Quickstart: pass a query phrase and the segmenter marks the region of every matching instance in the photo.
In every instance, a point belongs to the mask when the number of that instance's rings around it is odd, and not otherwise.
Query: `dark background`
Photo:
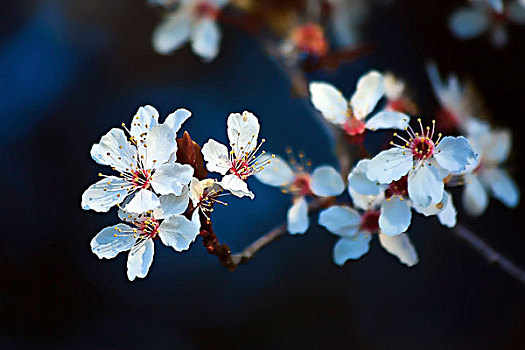
[[[211,137],[225,142],[225,121],[229,112],[249,110],[259,116],[268,151],[280,153],[289,145],[305,152],[314,164],[337,163],[331,152],[333,144],[319,124],[308,100],[291,98],[289,83],[274,61],[268,58],[251,37],[225,25],[220,57],[208,64],[201,63],[187,47],[168,58],[154,54],[149,37],[159,19],[159,12],[147,7],[145,0],[91,1],[49,1],[13,1],[3,4],[0,26],[1,187],[3,228],[0,249],[0,349],[46,348],[75,349],[154,348],[403,348],[407,349],[480,348],[522,348],[525,340],[525,287],[479,256],[433,218],[416,217],[409,232],[421,259],[415,268],[407,268],[385,252],[374,238],[369,255],[340,269],[330,259],[336,238],[314,225],[305,236],[288,236],[259,253],[253,261],[231,274],[203,249],[199,238],[188,252],[177,254],[157,243],[154,262],[147,278],[130,283],[125,276],[126,253],[102,262],[90,250],[89,241],[101,228],[118,222],[115,213],[99,214],[80,210],[80,195],[102,169],[90,159],[89,149],[108,129],[129,121],[139,105],[152,104],[165,116],[178,107],[190,108],[194,115],[183,127],[201,144]],[[426,59],[434,57],[443,73],[454,71],[475,81],[496,124],[510,127],[514,132],[514,150],[508,165],[522,189],[524,143],[520,130],[524,114],[525,27],[510,26],[510,44],[503,50],[492,49],[486,37],[467,42],[456,41],[446,28],[446,17],[461,1],[398,1],[392,6],[374,9],[366,31],[378,50],[339,69],[314,73],[311,78],[331,80],[349,96],[358,77],[369,69],[392,70],[408,80],[427,120],[438,108],[423,70]],[[216,209],[214,223],[217,234],[236,251],[284,220],[289,198],[252,180],[250,186],[256,194],[256,200],[230,198],[228,208]],[[459,220],[520,266],[524,266],[523,205],[510,211],[493,199],[484,217],[472,219],[460,210]],[[379,135],[366,139],[373,147],[381,142]],[[456,203],[460,207],[460,192],[455,191]]]

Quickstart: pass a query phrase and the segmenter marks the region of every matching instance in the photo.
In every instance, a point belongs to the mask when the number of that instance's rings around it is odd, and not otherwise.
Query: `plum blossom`
[[[91,157],[99,164],[111,166],[113,170],[118,171],[118,176],[98,174],[104,178],[91,186],[83,193],[81,205],[83,209],[87,210],[91,209],[100,212],[106,212],[113,206],[124,202],[125,198],[130,198],[123,207],[130,212],[140,213],[155,209],[161,204],[157,195],[181,195],[184,188],[190,181],[194,170],[190,165],[183,165],[175,162],[177,149],[176,134],[185,120],[191,116],[190,112],[184,109],[180,109],[170,114],[162,125],[158,121],[159,114],[153,106],[145,106],[139,108],[132,120],[129,130],[122,124],[128,135],[121,129],[114,128],[101,138],[100,142],[94,145],[91,150]]]
[[[265,165],[270,164],[271,160],[269,160],[264,151],[257,155],[265,139],[258,143],[258,138],[260,127],[257,117],[250,112],[244,111],[242,114],[238,113],[231,113],[227,120],[227,132],[231,151],[224,145],[218,142],[213,139],[209,139],[202,147],[202,152],[208,171],[220,173],[223,177],[219,184],[224,190],[228,190],[234,195],[238,197],[248,196],[253,200],[254,194],[249,190],[245,181],[251,176],[264,169]]]
[[[357,210],[346,206],[336,205],[322,211],[319,216],[319,224],[324,227],[330,232],[340,237],[333,249],[333,259],[336,264],[341,266],[349,259],[359,259],[369,251],[369,245],[373,234],[378,233],[379,241],[381,245],[386,251],[395,256],[404,264],[408,266],[413,266],[418,263],[418,258],[417,253],[407,234],[403,233],[393,236],[381,232],[379,221],[381,214],[377,207],[376,201],[354,200],[354,204],[364,211],[361,215]]]
[[[186,210],[188,202],[188,192],[187,190],[180,196],[171,195],[159,197],[164,206],[141,214],[134,214],[119,209],[119,218],[125,222],[102,229],[91,241],[91,250],[101,259],[112,259],[121,252],[129,250],[127,262],[127,277],[131,282],[137,277],[142,278],[146,276],[153,261],[154,251],[154,240],[160,238],[163,244],[170,247],[179,252],[187,250],[199,233],[200,228],[199,215],[195,211],[191,221],[181,214]]]
[[[506,129],[494,130],[490,128],[487,124],[480,122],[476,122],[483,125],[475,125],[471,127],[472,131],[469,140],[478,154],[477,161],[469,165],[466,170],[464,176],[465,187],[463,193],[463,203],[464,207],[469,214],[475,216],[481,215],[486,209],[488,205],[488,193],[490,193],[508,207],[513,208],[518,205],[520,198],[519,190],[516,184],[505,169],[502,168],[502,164],[506,161],[510,152],[512,141],[512,136],[510,131]]]
[[[410,118],[405,114],[393,111],[382,111],[367,120],[376,106],[378,102],[385,94],[385,82],[383,77],[378,71],[370,71],[359,79],[356,90],[349,102],[345,98],[340,91],[330,84],[322,82],[312,82],[309,86],[311,97],[311,101],[315,108],[320,111],[323,117],[331,123],[344,130],[348,135],[353,136],[364,133],[366,129],[373,131],[377,129],[402,129],[407,126]]]
[[[449,19],[449,27],[456,37],[462,40],[468,40],[477,37],[486,32],[489,32],[491,43],[496,47],[502,47],[508,42],[508,36],[506,27],[510,23],[523,25],[525,22],[525,9],[520,5],[518,1],[514,1],[504,6],[500,1],[479,1],[469,6],[461,7],[452,13]]]
[[[397,180],[387,184],[381,184],[369,180],[367,176],[368,169],[371,161],[365,158],[359,162],[351,172],[348,178],[348,189],[355,205],[365,209],[373,205],[381,211],[378,220],[379,228],[383,234],[390,236],[395,236],[406,231],[410,225],[412,216],[411,208],[426,216],[437,215],[441,223],[448,227],[453,227],[456,223],[456,211],[453,205],[453,202],[449,200],[450,195],[444,189],[442,201],[436,204],[432,204],[428,207],[422,207],[413,202],[410,197],[408,191],[408,176],[406,175]]]
[[[333,167],[324,165],[317,167],[313,172],[309,172],[310,162],[304,163],[304,154],[299,154],[300,162],[298,162],[292,154],[291,150],[286,150],[291,159],[289,163],[281,157],[277,156],[272,160],[271,164],[267,165],[264,170],[256,174],[256,178],[263,183],[270,186],[280,187],[283,192],[292,194],[292,206],[288,209],[287,216],[287,229],[290,234],[302,234],[306,232],[309,226],[308,207],[307,196],[329,197],[340,195],[344,190],[344,183],[340,175]]]
[[[220,11],[228,2],[228,0],[180,0],[178,7],[163,20],[154,31],[152,40],[153,46],[156,52],[166,55],[171,53],[183,46],[186,42],[190,41],[193,52],[205,61],[211,61],[218,55],[221,37],[221,32],[216,22],[216,19]],[[166,3],[163,0],[160,4],[168,7],[172,5],[170,2]]]
[[[213,210],[214,203],[218,203],[227,206],[227,203],[221,201],[217,198],[223,195],[223,189],[218,182],[214,179],[209,179],[199,180],[196,178],[192,178],[190,185],[190,193],[189,195],[193,206],[196,210],[201,212],[205,216],[208,221],[210,220],[210,215]]]
[[[402,141],[402,145],[391,143],[395,147],[379,153],[368,163],[367,178],[371,181],[375,181],[381,184],[389,184],[407,175],[407,190],[410,198],[416,206],[426,208],[432,204],[436,205],[443,200],[444,186],[443,179],[451,173],[458,173],[465,170],[468,164],[472,163],[476,156],[471,146],[466,138],[449,136],[442,138],[440,132],[437,139],[433,140],[435,128],[435,121],[432,121],[432,129],[428,126],[424,129],[419,118],[420,132],[415,132],[409,125],[406,129],[408,137],[404,138],[395,133],[393,135]]]

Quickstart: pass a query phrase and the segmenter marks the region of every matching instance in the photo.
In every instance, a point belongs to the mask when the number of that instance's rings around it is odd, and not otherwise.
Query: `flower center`
[[[493,11],[492,10],[491,15],[493,22],[498,23],[506,23],[508,19],[507,14],[504,12],[498,13],[500,12]]]
[[[149,238],[156,238],[157,234],[158,234],[159,222],[155,219],[153,217],[149,217],[144,220],[144,221],[140,223],[139,228],[142,234],[143,235]]]
[[[432,156],[434,148],[434,144],[432,140],[431,140],[427,138],[423,137],[421,138],[417,138],[413,140],[410,147],[411,147],[412,152],[413,156],[419,159],[424,159],[428,157]]]
[[[149,187],[151,178],[151,170],[146,170],[142,169],[140,170],[134,170],[130,173],[132,173],[133,177],[131,181],[132,183],[136,188],[145,189]]]
[[[380,213],[379,211],[369,210],[371,211],[366,211],[361,218],[360,228],[362,231],[366,231],[370,233],[375,233],[379,231],[379,221]]]
[[[196,17],[201,18],[216,18],[218,14],[218,9],[215,5],[210,3],[207,1],[203,1],[198,3],[195,7],[195,13]]]
[[[346,122],[343,127],[345,131],[348,135],[353,136],[360,134],[362,134],[365,130],[365,124],[363,121],[356,118],[352,116],[352,117],[348,118]]]
[[[303,52],[314,55],[318,56],[322,56],[326,54],[328,50],[328,45],[324,35],[324,32],[321,26],[312,23],[308,23],[294,28],[291,33],[291,37],[297,47]]]
[[[274,159],[275,155],[262,157],[267,153],[263,150],[257,157],[256,155],[261,147],[266,142],[263,138],[260,143],[248,151],[245,150],[254,143],[255,135],[252,135],[252,139],[247,144],[248,147],[241,146],[236,143],[232,144],[232,149],[229,154],[230,173],[235,175],[242,180],[245,180],[249,177],[264,169],[264,166],[271,163],[270,157]]]
[[[290,187],[290,192],[292,192],[297,195],[300,196],[312,195],[313,193],[310,188],[311,178],[309,174],[303,173],[305,174],[298,174]]]
[[[387,188],[385,192],[385,196],[388,200],[389,199],[394,196],[407,197],[408,195],[408,176],[406,175],[402,177],[399,180],[391,182],[388,188]]]
[[[415,159],[422,160],[429,158],[434,154],[434,148],[438,145],[442,135],[441,133],[438,134],[438,138],[435,142],[432,140],[435,128],[435,120],[432,121],[432,128],[429,127],[423,128],[420,118],[418,120],[420,127],[420,132],[416,132],[409,126],[404,128],[407,132],[409,137],[406,139],[400,136],[396,132],[392,135],[403,141],[406,145],[399,145],[391,141],[390,144],[398,148],[405,149],[409,149]]]
[[[440,128],[445,131],[449,131],[455,129],[459,122],[458,118],[453,112],[446,108],[442,108],[438,111],[437,116],[437,118],[440,124]]]

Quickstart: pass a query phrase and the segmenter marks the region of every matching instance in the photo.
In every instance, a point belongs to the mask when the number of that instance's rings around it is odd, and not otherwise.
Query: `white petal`
[[[158,124],[159,113],[153,106],[148,105],[140,107],[136,113],[133,117],[131,121],[130,128],[130,135],[134,137],[137,141],[138,140],[142,139],[142,135],[150,130]]]
[[[253,199],[255,194],[249,190],[247,185],[245,181],[241,180],[238,176],[231,174],[223,177],[221,181],[218,183],[224,190],[228,190],[234,195],[238,197],[242,197],[247,196]]]
[[[380,233],[379,238],[380,243],[386,251],[395,256],[400,260],[400,262],[408,266],[413,266],[419,262],[418,258],[417,253],[409,238],[407,234],[403,234],[393,237]]]
[[[481,174],[483,180],[490,188],[493,196],[499,200],[508,207],[513,208],[517,206],[519,202],[520,196],[519,190],[517,186],[510,176],[508,175],[506,171],[498,168],[492,168],[488,169],[485,169]]]
[[[432,216],[437,215],[443,211],[444,209],[448,204],[448,196],[446,191],[443,191],[443,195],[442,200],[438,203],[433,203],[426,207],[421,206],[416,203],[412,203],[412,206],[417,212],[426,216]]]
[[[397,79],[393,74],[388,73],[384,75],[385,90],[385,94],[387,98],[391,100],[400,98],[405,88],[405,83],[401,80]]]
[[[469,215],[474,216],[478,216],[485,212],[488,205],[488,197],[485,189],[482,185],[477,176],[468,174],[465,178],[465,185],[462,198],[463,206]]]
[[[237,157],[242,158],[245,154],[245,152],[251,152],[257,145],[257,141],[260,129],[260,125],[256,116],[250,112],[244,111],[242,114],[238,113],[232,113],[228,116],[227,123],[227,133],[231,149],[234,150]]]
[[[346,206],[338,206],[336,205],[324,210],[320,213],[318,223],[326,228],[330,232],[343,237],[354,237],[358,232],[360,226],[361,218],[360,214],[355,210]]]
[[[140,241],[140,240],[132,247],[130,252],[128,256],[127,265],[127,275],[129,280],[132,281],[137,277],[144,278],[147,274],[152,263],[154,254],[154,244],[152,239],[147,238],[147,239]]]
[[[479,137],[479,142],[482,149],[482,153],[483,161],[489,162],[497,164],[504,162],[508,157],[512,144],[512,133],[508,130],[500,130],[496,131],[488,132]]]
[[[447,227],[451,228],[455,226],[457,222],[456,215],[457,217],[457,212],[455,207],[453,201],[452,195],[445,191],[443,197],[444,197],[442,201],[444,205],[443,209],[438,213],[438,218],[441,224]]]
[[[385,200],[381,207],[381,213],[379,219],[379,225],[381,230],[385,235],[392,236],[398,235],[406,231],[410,225],[412,216],[409,204],[407,200],[400,200],[397,196],[391,198],[389,201]]]
[[[509,19],[513,22],[517,24],[525,24],[525,1],[523,0],[518,0],[520,1],[515,1],[508,4],[506,13]]]
[[[333,254],[333,259],[336,264],[341,266],[349,259],[358,259],[360,258],[369,251],[369,243],[371,239],[371,235],[369,234],[362,233],[352,238],[343,238],[338,241],[334,247]]]
[[[151,181],[151,185],[155,191],[157,193],[161,195],[171,194],[180,195],[183,189],[191,181],[194,171],[193,167],[187,164],[171,163],[164,164],[159,167],[152,176]]]
[[[471,39],[479,35],[488,29],[490,23],[486,12],[476,8],[461,8],[452,13],[451,17],[449,19],[449,27],[456,36],[461,39]]]
[[[408,126],[409,120],[410,122],[410,117],[403,113],[397,112],[383,111],[376,114],[365,123],[366,128],[373,131],[379,129],[403,129]]]
[[[311,182],[310,186],[313,193],[318,196],[337,196],[341,194],[344,190],[345,186],[340,174],[331,166],[320,166],[315,169],[311,176]]]
[[[365,211],[376,207],[380,203],[384,200],[384,193],[380,193],[380,194],[376,196],[368,195],[362,195],[353,190],[351,187],[348,188],[354,207],[359,208],[365,210]]]
[[[137,214],[144,213],[150,210],[153,210],[159,206],[160,204],[159,198],[151,191],[146,189],[142,189],[136,193],[130,201],[126,204],[121,207],[125,210],[130,213],[135,213]]]
[[[186,185],[181,195],[177,196],[173,194],[166,195],[159,198],[160,206],[154,210],[153,214],[156,219],[163,219],[170,216],[174,215],[178,215],[184,213],[188,207],[189,201],[189,190]]]
[[[296,199],[293,204],[289,209],[287,213],[287,229],[290,234],[303,234],[307,231],[309,226],[308,207],[307,200],[303,197],[299,197],[301,198]]]
[[[349,191],[352,190],[361,195],[375,196],[382,192],[388,186],[384,185],[378,184],[377,181],[372,181],[368,179],[367,174],[370,161],[371,160],[365,159],[359,162],[352,170],[348,177],[348,181]]]
[[[99,143],[93,145],[90,152],[91,156],[97,163],[114,167],[119,171],[125,171],[131,167],[136,167],[136,162],[132,155],[137,155],[137,149],[129,143],[127,138],[123,130],[114,128],[101,138]]]
[[[467,139],[461,136],[459,137],[454,137],[448,136],[443,138],[435,148],[433,156],[440,166],[452,172],[458,172],[464,170],[469,163],[471,163],[476,156],[470,144]]]
[[[167,116],[165,121],[164,124],[170,126],[175,134],[179,131],[182,125],[187,119],[191,117],[192,113],[188,110],[183,108],[178,109]]]
[[[217,172],[223,175],[227,173],[230,169],[231,165],[229,159],[228,150],[226,146],[210,138],[202,147],[201,151],[206,162],[206,167],[208,171],[213,172]]]
[[[104,258],[108,259],[113,258],[119,253],[131,249],[136,240],[133,234],[133,229],[125,224],[120,224],[109,227],[107,227],[100,231],[92,240],[90,244],[92,250],[100,259]]]
[[[359,79],[356,90],[351,99],[350,104],[352,108],[353,115],[358,119],[363,120],[375,107],[378,101],[382,98],[385,93],[385,86],[383,77],[378,71],[371,71]]]
[[[177,145],[174,132],[173,132],[172,128],[167,125],[157,125],[151,129],[147,136],[145,141],[146,149],[146,157],[143,161],[145,169],[151,169],[159,166],[165,163],[169,160],[171,155],[177,151]]]
[[[92,185],[83,193],[81,205],[84,210],[94,210],[98,212],[107,212],[112,207],[122,202],[128,194],[127,188],[128,190],[130,188],[130,184],[121,178],[113,176],[109,176]]]
[[[199,228],[191,221],[181,215],[173,215],[164,220],[159,227],[159,236],[163,244],[171,247],[180,252],[188,249],[191,243],[195,240],[199,233]]]
[[[278,187],[285,186],[293,182],[295,175],[293,171],[286,161],[279,156],[275,156],[272,160],[270,157],[266,158],[272,162],[269,164],[264,166],[264,169],[254,175],[258,180],[267,185],[272,186]],[[262,163],[267,160],[262,158]]]
[[[381,152],[373,158],[371,160],[368,166],[367,176],[369,180],[385,184],[389,184],[393,181],[397,181],[411,170],[413,165],[413,159],[410,150],[406,150],[398,148],[393,148]]]
[[[442,200],[443,194],[444,184],[437,171],[434,167],[426,165],[414,171],[410,172],[408,179],[408,191],[410,199],[414,202],[415,205],[423,207],[427,207],[432,204],[437,204]]]
[[[191,20],[186,14],[178,14],[168,18],[158,25],[154,31],[152,41],[154,50],[160,54],[169,54],[182,46],[189,38],[190,34]]]
[[[347,121],[349,112],[348,103],[340,91],[330,84],[321,82],[312,82],[309,86],[310,95],[311,95],[310,99],[315,108],[320,111],[324,118],[330,122],[339,125],[343,124]]]
[[[191,36],[193,52],[199,56],[205,61],[211,61],[218,55],[220,46],[221,36],[220,30],[214,19],[206,18],[200,21],[192,30]]]

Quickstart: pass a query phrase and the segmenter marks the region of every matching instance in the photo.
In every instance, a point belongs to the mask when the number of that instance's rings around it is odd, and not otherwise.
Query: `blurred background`
[[[251,111],[259,116],[268,151],[283,154],[286,146],[305,152],[315,165],[336,164],[332,143],[307,99],[292,97],[289,81],[276,62],[265,54],[253,37],[225,24],[220,55],[212,63],[203,63],[186,47],[171,56],[160,56],[151,49],[150,36],[161,16],[143,0],[39,1],[18,1],[3,3],[0,24],[0,57],[1,179],[3,226],[0,248],[0,349],[228,348],[233,349],[307,348],[420,349],[466,348],[479,349],[513,349],[525,347],[525,287],[482,258],[435,220],[416,216],[409,231],[421,259],[413,269],[400,264],[373,240],[368,255],[341,268],[332,263],[332,247],[338,239],[315,225],[303,236],[287,236],[260,252],[255,259],[231,274],[206,252],[198,238],[189,251],[178,254],[157,243],[154,262],[146,279],[129,282],[126,277],[126,253],[112,260],[100,260],[90,251],[89,242],[101,228],[117,223],[116,213],[100,214],[80,210],[80,196],[102,169],[90,158],[89,149],[108,129],[128,122],[140,105],[153,104],[165,116],[180,106],[190,109],[194,116],[183,126],[200,145],[210,137],[226,142],[225,121],[229,112]],[[377,49],[337,69],[316,71],[309,77],[333,82],[348,96],[353,90],[358,77],[371,68],[393,71],[407,80],[424,115],[431,116],[438,108],[424,70],[426,60],[434,58],[442,73],[455,72],[474,81],[497,125],[510,127],[514,133],[514,149],[508,164],[522,190],[524,141],[521,134],[525,96],[525,26],[510,26],[508,46],[495,50],[484,37],[469,41],[459,41],[447,30],[447,16],[463,2],[439,0],[411,2],[399,0],[384,6],[373,6],[365,27],[366,37]],[[229,206],[214,211],[214,227],[220,239],[236,251],[285,220],[289,197],[252,179],[249,185],[256,194],[256,200],[229,198]],[[460,209],[460,192],[454,191],[460,221],[517,264],[525,267],[523,205],[511,211],[493,199],[484,217],[470,218]],[[381,136],[367,137],[372,147],[382,142]]]

